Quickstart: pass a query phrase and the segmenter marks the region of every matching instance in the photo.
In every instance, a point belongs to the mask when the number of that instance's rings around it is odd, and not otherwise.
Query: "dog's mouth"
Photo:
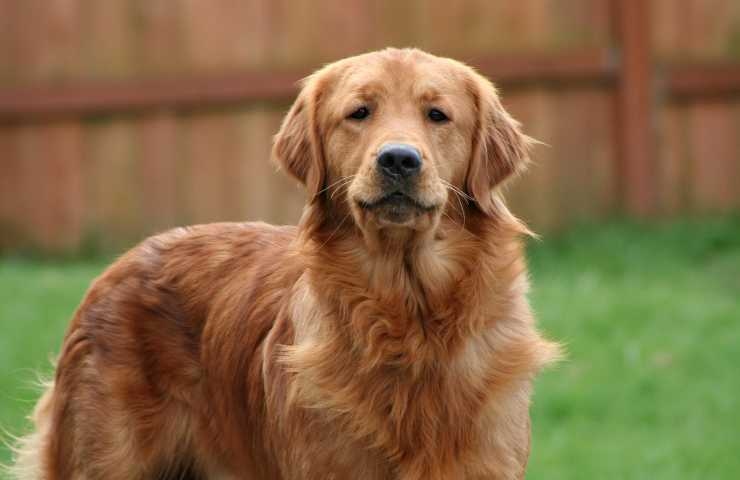
[[[358,205],[365,210],[373,210],[385,206],[403,208],[411,207],[423,211],[431,211],[437,208],[435,205],[426,205],[409,195],[401,191],[394,191],[380,197],[380,198],[371,201],[363,200],[357,200]]]
[[[412,196],[399,190],[388,193],[372,201],[357,199],[358,206],[362,209],[376,214],[382,220],[396,224],[403,224],[422,214],[435,211],[438,207],[437,205],[431,205],[423,203]]]

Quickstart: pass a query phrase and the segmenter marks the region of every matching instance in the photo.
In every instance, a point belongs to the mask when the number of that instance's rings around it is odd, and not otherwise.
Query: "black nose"
[[[404,144],[385,144],[379,151],[377,158],[377,167],[380,172],[386,176],[408,178],[415,176],[420,172],[422,164],[421,156],[418,150],[414,147]]]

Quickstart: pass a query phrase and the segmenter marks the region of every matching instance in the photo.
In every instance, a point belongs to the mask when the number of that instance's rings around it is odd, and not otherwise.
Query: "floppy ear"
[[[471,87],[477,110],[477,123],[473,141],[472,157],[469,164],[466,182],[467,193],[472,196],[480,210],[490,216],[495,215],[496,205],[492,193],[494,188],[508,178],[522,171],[529,161],[528,151],[534,140],[520,132],[520,123],[511,117],[503,107],[494,86],[482,76],[475,74]]]
[[[306,186],[311,202],[315,200],[322,189],[325,179],[325,166],[316,117],[316,110],[318,103],[317,87],[315,79],[310,77],[305,82],[301,92],[286,116],[279,131],[274,139],[272,151],[272,159],[283,169]]]

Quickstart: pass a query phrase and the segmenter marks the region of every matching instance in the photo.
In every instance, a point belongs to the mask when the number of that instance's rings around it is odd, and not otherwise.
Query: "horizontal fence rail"
[[[298,72],[245,72],[210,78],[182,78],[147,80],[138,79],[118,83],[57,86],[30,86],[13,89],[0,89],[0,121],[12,122],[53,117],[98,114],[111,114],[152,109],[176,109],[203,108],[257,101],[285,101],[296,95],[298,82],[312,71],[307,69]],[[584,82],[611,82],[616,79],[617,71],[614,55],[606,50],[589,51],[546,56],[536,55],[493,57],[474,60],[469,63],[499,84],[507,86],[517,86],[533,84]]]
[[[666,68],[665,76],[665,88],[668,94],[676,98],[685,99],[700,97],[716,97],[740,95],[740,64],[699,64],[695,65],[680,65]]]
[[[122,82],[84,83],[57,86],[46,85],[0,88],[0,122],[16,122],[83,115],[112,114],[155,109],[183,109],[225,106],[256,101],[287,101],[296,94],[298,82],[311,72],[306,69],[296,72],[246,72],[214,77],[198,77],[144,80],[138,79]],[[612,84],[617,81],[619,73],[618,56],[609,50],[592,51],[552,56],[527,56],[488,58],[471,62],[479,71],[501,86],[514,88],[536,84],[560,84],[581,83]],[[678,99],[740,95],[740,64],[703,64],[664,67],[661,77],[667,94]]]

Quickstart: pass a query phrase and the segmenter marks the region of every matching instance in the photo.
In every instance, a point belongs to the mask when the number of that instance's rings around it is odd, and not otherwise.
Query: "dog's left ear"
[[[325,165],[317,122],[318,90],[318,81],[315,75],[306,79],[299,95],[292,106],[283,122],[281,127],[274,139],[272,151],[272,159],[284,170],[306,186],[310,201],[314,201],[323,187],[325,180]]]
[[[529,148],[535,141],[521,132],[520,124],[503,108],[496,90],[491,82],[475,73],[469,86],[477,111],[476,132],[473,140],[472,157],[469,164],[466,180],[466,189],[480,210],[491,217],[495,214],[496,206],[493,196],[493,189],[510,177],[524,170],[529,160]]]

